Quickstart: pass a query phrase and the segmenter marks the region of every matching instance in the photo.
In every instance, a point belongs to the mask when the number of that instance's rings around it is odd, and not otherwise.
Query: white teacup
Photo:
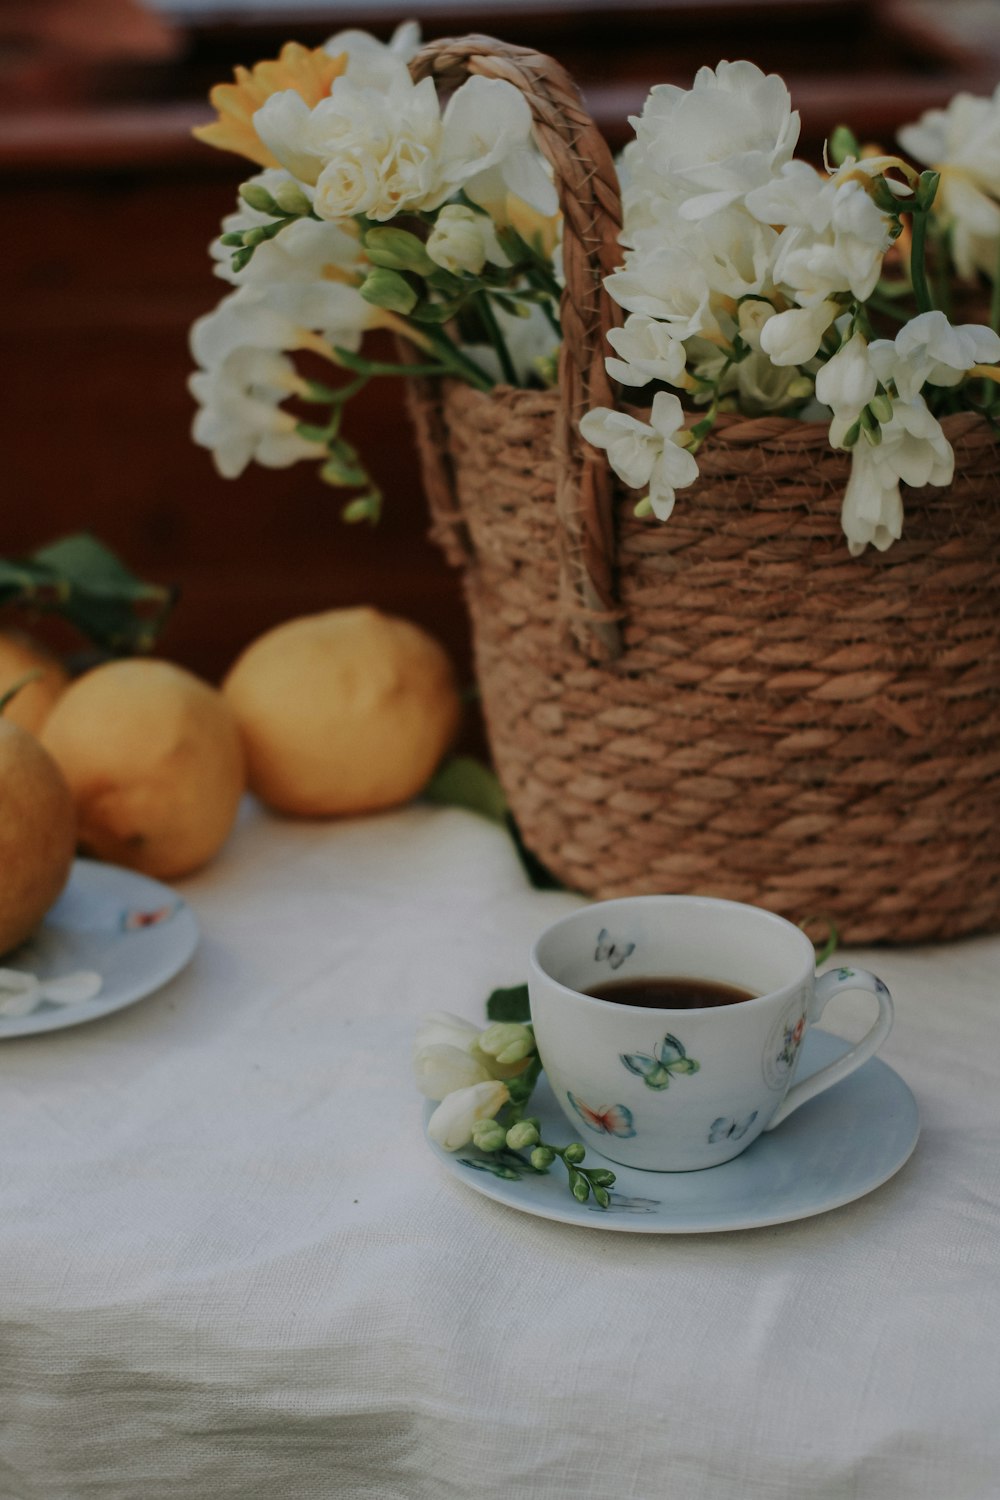
[[[593,903],[546,928],[532,950],[529,980],[530,1006],[539,1052],[554,1095],[579,1136],[612,1161],[649,1170],[678,1171],[711,1167],[739,1155],[764,1131],[778,1126],[802,1103],[843,1079],[873,1055],[891,1030],[893,1014],[890,992],[881,980],[860,968],[840,968],[816,978],[814,946],[800,929],[777,915],[753,906],[698,896],[645,896]],[[879,1014],[865,1037],[838,1060],[797,1084],[792,1081],[803,1035],[833,995],[849,989],[873,994]],[[692,979],[749,990],[751,998],[700,1008],[653,1008],[599,998],[587,992],[621,981],[651,976]]]

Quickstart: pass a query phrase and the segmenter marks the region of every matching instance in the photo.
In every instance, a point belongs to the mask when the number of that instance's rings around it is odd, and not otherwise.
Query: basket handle
[[[559,403],[554,449],[558,464],[556,511],[563,603],[574,638],[587,653],[604,660],[619,655],[621,610],[615,602],[614,575],[615,552],[612,477],[605,456],[583,441],[577,426],[590,407],[614,404],[613,387],[605,369],[606,333],[620,322],[620,313],[603,286],[604,278],[619,265],[623,256],[617,239],[622,222],[618,183],[609,148],[584,107],[577,87],[563,68],[547,55],[481,35],[435,40],[422,47],[409,66],[416,81],[431,75],[448,91],[473,74],[506,81],[520,90],[531,108],[538,146],[553,168],[563,220],[563,261],[565,286],[561,302],[562,341],[559,362]],[[435,483],[446,483],[443,467]]]

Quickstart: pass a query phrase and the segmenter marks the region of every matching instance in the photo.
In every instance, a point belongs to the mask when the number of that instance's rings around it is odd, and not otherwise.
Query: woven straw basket
[[[480,37],[428,44],[411,66],[449,89],[473,72],[514,82],[531,103],[540,146],[554,167],[564,215],[564,340],[557,392],[497,389],[486,396],[460,384],[412,382],[410,398],[437,538],[464,575],[485,717],[495,765],[526,844],[563,883],[594,898],[649,892],[700,892],[765,905],[796,921],[823,916],[852,943],[940,938],[995,927],[1000,917],[1000,491],[996,441],[986,422],[970,413],[944,420],[957,460],[953,487],[907,492],[904,537],[886,553],[850,558],[838,520],[849,460],[829,447],[827,426],[783,418],[724,417],[699,456],[701,475],[665,524],[634,519],[635,493],[617,491],[603,457],[579,439],[576,423],[589,407],[616,403],[604,367],[606,332],[618,319],[601,281],[621,260],[617,183],[609,154],[566,74],[550,58]]]

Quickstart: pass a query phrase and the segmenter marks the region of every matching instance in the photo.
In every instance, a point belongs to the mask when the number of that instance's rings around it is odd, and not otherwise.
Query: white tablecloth
[[[158,994],[92,1025],[2,1044],[0,1051],[0,1495],[5,1500],[509,1500],[996,1500],[1000,1493],[1000,938],[849,955],[883,974],[897,998],[897,1026],[881,1054],[917,1094],[923,1130],[915,1155],[894,1180],[861,1201],[812,1219],[741,1233],[671,1237],[599,1232],[522,1215],[478,1195],[444,1172],[426,1147],[408,1061],[412,1027],[426,1010],[445,1007],[477,1020],[491,988],[521,982],[532,938],[577,898],[530,890],[505,834],[471,814],[423,807],[338,826],[272,820],[250,805],[219,861],[180,888],[198,914],[203,937],[191,966]],[[824,1025],[849,1031],[861,1016],[829,1010]]]

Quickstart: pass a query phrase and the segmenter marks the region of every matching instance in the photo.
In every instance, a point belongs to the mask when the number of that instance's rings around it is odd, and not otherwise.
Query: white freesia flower
[[[852,451],[851,472],[842,502],[841,523],[852,556],[859,556],[869,544],[884,552],[902,533],[903,509],[898,476],[887,466],[878,462],[877,450],[860,441]]]
[[[195,443],[210,450],[217,469],[226,478],[236,478],[251,460],[272,468],[284,468],[304,458],[320,458],[326,453],[324,446],[301,437],[296,430],[298,418],[281,407],[282,400],[305,391],[305,384],[288,358],[273,349],[245,346],[232,349],[208,369],[198,371],[189,378],[189,388],[200,404],[191,430]]]
[[[533,142],[531,109],[522,93],[505,81],[474,76],[454,92],[445,110],[442,123],[441,176],[440,202],[461,187],[473,201],[487,206],[496,191],[497,173],[509,193],[545,217],[555,213],[559,203],[550,172]]]
[[[339,57],[346,52],[348,60],[344,76],[377,87],[385,86],[406,66],[419,48],[421,40],[420,25],[413,20],[398,25],[387,45],[368,33],[357,29],[347,29],[333,35],[324,43],[323,50],[330,56]]]
[[[606,408],[597,408],[585,414],[580,423],[580,432],[586,441],[607,451],[609,463],[625,484],[637,489],[648,487],[650,506],[659,520],[666,520],[672,512],[676,489],[690,485],[698,477],[698,467],[693,455],[675,441],[674,436],[684,425],[684,413],[678,398],[671,393],[659,392],[653,400],[648,425],[627,414]]]
[[[427,1098],[438,1101],[457,1090],[490,1080],[492,1076],[486,1066],[470,1053],[448,1043],[437,1043],[423,1046],[413,1057],[413,1070],[418,1089]]]
[[[361,214],[382,222],[401,212],[434,209],[466,183],[473,190],[476,178],[499,166],[511,191],[548,213],[554,209],[554,189],[539,163],[531,136],[531,111],[521,93],[506,81],[471,77],[452,96],[442,117],[434,81],[429,77],[415,84],[404,67],[383,85],[373,85],[348,71],[312,110],[291,90],[274,93],[253,116],[255,130],[281,164],[298,179],[314,188],[314,209],[322,219],[339,219]]]
[[[499,1081],[494,1080],[463,1087],[445,1096],[432,1114],[427,1125],[427,1132],[433,1141],[447,1151],[458,1151],[471,1141],[474,1127],[478,1121],[494,1118],[510,1097],[506,1085]]]
[[[417,1028],[412,1049],[412,1064],[418,1088],[428,1099],[439,1100],[458,1089],[489,1080],[492,1076],[484,1056],[478,1046],[481,1030],[470,1022],[449,1012],[438,1011],[427,1015]]]
[[[747,208],[765,224],[785,226],[780,236],[773,271],[775,281],[790,288],[800,306],[812,306],[838,293],[848,292],[861,301],[871,296],[881,274],[883,258],[891,243],[892,216],[876,205],[866,188],[866,181],[880,175],[892,164],[889,158],[876,157],[857,162],[850,158],[828,178],[798,159],[785,165],[780,177],[747,195]],[[910,191],[885,179],[896,194]]]
[[[766,322],[760,333],[760,346],[775,364],[781,366],[801,366],[813,358],[821,345],[824,334],[837,317],[839,306],[831,301],[823,301],[814,305],[790,309],[776,314]]]
[[[703,264],[681,246],[663,244],[650,256],[634,257],[631,252],[626,255],[625,268],[606,277],[605,286],[610,296],[628,311],[643,314],[663,323],[672,338],[682,341],[697,334],[719,335],[719,324],[711,306],[711,291]]]
[[[234,285],[258,284],[262,286],[291,281],[313,281],[344,279],[360,281],[367,268],[357,237],[333,223],[322,223],[310,218],[300,218],[282,230],[279,235],[258,245],[252,257],[240,272],[232,269],[233,249],[216,239],[209,248],[215,262],[215,274]],[[222,220],[222,233],[232,233],[272,224],[272,216],[258,211],[241,201],[237,210]],[[284,182],[293,181],[286,172],[269,168],[248,180],[272,192]]]
[[[697,335],[719,337],[721,320],[731,317],[734,300],[763,293],[770,288],[778,235],[738,207],[727,208],[707,220],[688,225],[666,206],[656,224],[635,233],[625,255],[623,269],[604,278],[609,294],[629,311],[644,314],[666,323],[671,336],[682,340]]]
[[[438,265],[451,272],[467,271],[479,275],[487,261],[500,266],[509,265],[509,260],[500,247],[492,221],[488,216],[461,204],[446,204],[440,211],[426,243],[427,254]]]
[[[916,316],[901,328],[894,340],[876,340],[870,347],[871,361],[883,385],[893,381],[901,398],[909,400],[918,395],[925,383],[946,387],[957,385],[973,366],[1000,362],[1000,337],[992,328],[982,324],[952,325],[942,311],[933,310]]]
[[[864,337],[856,331],[817,373],[815,381],[815,390],[818,400],[829,407],[838,416],[852,424],[876,394],[878,379],[869,355],[869,347]]]
[[[196,361],[205,368],[219,364],[232,350],[246,346],[275,350],[311,349],[328,357],[331,344],[356,351],[365,331],[384,322],[384,314],[363,299],[357,288],[341,282],[319,280],[242,286],[222,299],[214,310],[193,323],[189,342]]]
[[[961,91],[944,108],[926,111],[917,123],[904,126],[897,134],[901,145],[915,160],[942,173],[935,207],[950,228],[952,251],[959,274],[970,280],[978,270],[995,279],[1000,239],[1000,134],[1000,84],[990,97],[977,97]]]
[[[656,379],[674,385],[683,385],[685,381],[686,352],[682,342],[672,336],[667,327],[646,315],[634,313],[627,318],[623,326],[609,331],[607,338],[619,358],[608,357],[605,362],[608,373],[622,384],[641,386]]]
[[[870,448],[862,437],[852,451],[852,471],[842,505],[842,524],[852,555],[858,555],[870,544],[884,551],[901,535],[903,516],[900,480],[913,487],[949,485],[954,475],[954,453],[941,427],[920,396],[911,400],[894,401],[892,419],[881,426],[882,440],[878,447]],[[837,447],[843,435],[843,422],[831,423],[831,442]]]
[[[794,366],[777,366],[751,339],[759,337],[759,332],[748,326],[749,338],[744,333],[745,320],[740,318],[741,333],[750,345],[750,353],[726,369],[727,349],[696,338],[687,345],[689,366],[693,374],[717,385],[719,397],[736,396],[739,411],[749,415],[762,415],[798,406],[812,394],[813,381]],[[712,391],[706,390],[695,395],[695,400],[706,404],[712,397]],[[767,307],[760,303],[744,303],[740,310],[750,307]]]
[[[799,134],[799,115],[793,111],[786,84],[776,75],[766,75],[750,61],[721,62],[716,69],[701,67],[689,91],[669,84],[652,88],[640,117],[631,119],[637,138],[624,151],[626,216],[646,198],[664,197],[681,205],[684,217],[703,218],[743,199],[748,191],[770,180],[791,157]]]

